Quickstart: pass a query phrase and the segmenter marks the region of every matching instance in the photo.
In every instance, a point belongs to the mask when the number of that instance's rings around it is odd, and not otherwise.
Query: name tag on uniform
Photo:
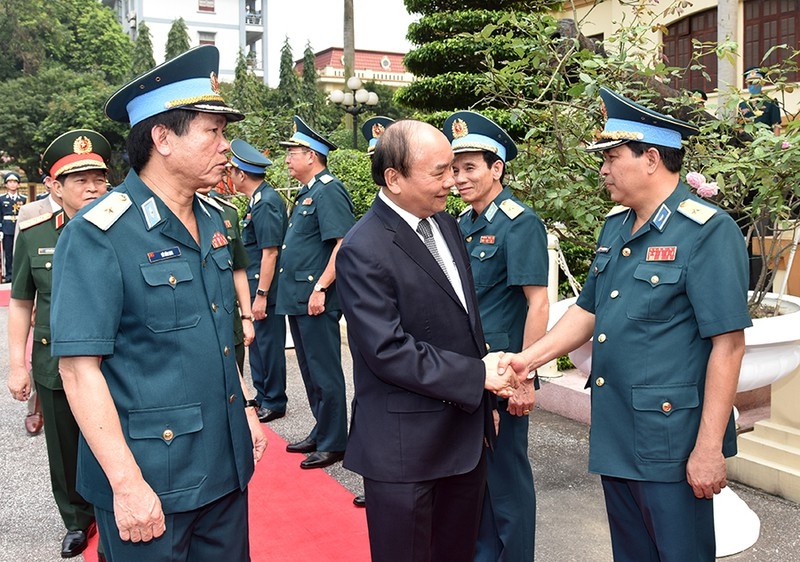
[[[181,255],[181,251],[179,247],[174,247],[170,248],[157,251],[150,252],[147,254],[149,262],[154,263],[168,259],[178,257]]]
[[[646,256],[646,261],[674,261],[676,258],[677,246],[665,246],[663,247],[649,247]]]
[[[224,246],[228,244],[228,241],[225,235],[224,235],[217,230],[212,237],[211,243],[213,248],[219,248]]]
[[[50,255],[54,254],[55,248],[38,248],[38,255]]]
[[[495,236],[493,235],[484,235],[480,237],[480,243],[483,244],[487,244],[491,245],[495,243]]]

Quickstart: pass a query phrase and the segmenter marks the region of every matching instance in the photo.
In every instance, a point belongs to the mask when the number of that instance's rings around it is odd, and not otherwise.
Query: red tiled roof
[[[406,73],[406,71],[403,61],[404,54],[380,51],[360,50],[355,50],[355,57],[354,65],[357,70],[372,70],[378,72]],[[320,70],[329,66],[335,68],[344,69],[342,61],[343,53],[343,48],[332,47],[325,50],[315,53],[315,69]],[[295,62],[295,70],[302,74],[304,60],[300,59]],[[385,56],[390,62],[390,68],[382,68],[381,63]]]

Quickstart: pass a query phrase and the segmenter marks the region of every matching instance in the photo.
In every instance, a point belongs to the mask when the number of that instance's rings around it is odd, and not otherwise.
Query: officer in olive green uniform
[[[65,225],[80,206],[105,193],[106,164],[111,156],[110,144],[102,135],[90,130],[72,130],[58,137],[44,152],[42,166],[56,179],[59,195],[64,191],[63,209],[33,217],[20,223],[9,312],[9,344],[12,363],[12,386],[18,386],[17,377],[28,378],[24,365],[25,348],[30,326],[31,311],[36,303],[31,364],[33,377],[41,402],[53,494],[67,532],[63,542],[61,556],[74,557],[86,548],[88,538],[93,531],[94,514],[92,506],[76,492],[76,474],[79,429],[67,402],[58,369],[58,359],[50,355],[50,312],[52,281],[52,267],[56,243]],[[80,172],[94,171],[93,177],[83,177]],[[73,181],[80,181],[81,185],[73,186]]]
[[[219,195],[215,190],[211,189],[205,196],[198,192],[198,196],[206,202],[218,209],[222,216],[227,232],[228,245],[233,263],[234,271],[247,268],[250,263],[242,241],[239,222],[238,207]],[[234,336],[236,360],[240,373],[244,373],[245,343],[245,338],[243,322],[249,322],[252,327],[253,320],[251,313],[242,314],[240,310],[240,304],[237,292],[237,301],[233,316],[234,326]]]
[[[285,316],[275,313],[278,289],[278,272],[281,248],[288,223],[288,216],[284,200],[264,179],[265,169],[273,163],[259,151],[241,139],[234,139],[231,143],[231,177],[237,190],[247,195],[249,199],[243,226],[242,236],[250,261],[247,271],[249,290],[255,321],[255,337],[249,355],[251,374],[259,407],[258,416],[260,421],[267,422],[284,417],[287,405],[286,384],[286,323]]]
[[[336,147],[295,116],[294,121],[295,132],[289,140],[280,144],[287,147],[286,163],[292,176],[303,184],[297,195],[285,239],[280,261],[277,313],[287,315],[310,406],[317,423],[305,440],[288,445],[287,451],[311,453],[301,464],[301,468],[317,468],[327,466],[342,459],[347,437],[344,375],[341,366],[341,341],[339,323],[342,314],[335,286],[335,255],[345,235],[355,222],[352,200],[344,185],[330,173],[327,167],[327,154]]]
[[[228,122],[245,117],[224,103],[216,78],[220,54],[214,46],[198,46],[138,77],[115,92],[105,104],[105,114],[115,121],[132,123],[128,145],[132,169],[122,184],[74,217],[59,240],[54,263],[52,322],[52,355],[60,357],[59,366],[70,405],[81,429],[77,490],[92,503],[105,550],[114,562],[150,560],[200,561],[249,559],[247,485],[267,443],[236,365],[233,320],[235,301],[233,263],[221,214],[194,194],[219,180],[224,174],[229,144],[223,135]]]
[[[532,209],[520,202],[502,182],[507,163],[517,155],[517,148],[507,133],[494,122],[475,112],[459,111],[447,118],[442,129],[450,141],[455,155],[454,168],[456,187],[469,205],[457,219],[469,254],[485,338],[489,351],[518,351],[545,334],[549,310],[547,290],[548,264],[546,231],[542,222]],[[496,446],[487,455],[487,484],[475,560],[489,562],[534,560],[536,501],[533,476],[528,456],[529,413],[534,401],[534,381],[525,381],[510,400],[498,399],[500,429]]]
[[[600,474],[605,495],[615,561],[713,561],[715,557],[713,495],[727,484],[724,458],[737,453],[732,409],[744,347],[744,329],[752,324],[747,309],[747,257],[743,238],[731,216],[693,194],[680,179],[683,156],[682,139],[697,132],[695,126],[651,110],[603,87],[600,92],[609,116],[599,140],[588,149],[603,152],[601,172],[612,199],[623,206],[612,209],[599,236],[595,257],[579,300],[546,335],[512,362],[515,368],[535,367],[593,338],[591,374],[587,383],[592,390],[589,472]]]

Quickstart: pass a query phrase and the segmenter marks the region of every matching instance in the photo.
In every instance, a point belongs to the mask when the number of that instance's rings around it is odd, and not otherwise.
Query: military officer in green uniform
[[[751,97],[740,102],[738,107],[740,118],[746,121],[750,121],[768,126],[777,136],[780,132],[781,122],[780,108],[777,101],[762,92],[763,83],[765,79],[759,67],[752,67],[745,70],[744,77]]]
[[[56,212],[49,211],[27,219],[19,224],[19,234],[16,241],[16,255],[9,312],[9,344],[10,368],[9,387],[15,399],[26,400],[31,390],[25,362],[26,347],[34,304],[36,308],[33,330],[32,373],[43,414],[52,492],[67,532],[62,542],[61,557],[75,557],[86,548],[90,535],[95,531],[93,507],[76,490],[76,474],[79,429],[69,407],[58,369],[58,359],[50,355],[50,316],[52,283],[52,268],[56,243],[65,225],[83,206],[106,193],[106,170],[111,151],[108,141],[96,131],[80,129],[65,133],[52,142],[43,154],[42,166],[54,179],[53,191],[63,207]]]
[[[446,119],[443,131],[450,141],[455,155],[453,167],[457,189],[468,206],[457,219],[468,250],[488,350],[518,352],[544,335],[549,314],[547,237],[544,225],[534,211],[517,199],[503,183],[507,163],[515,158],[518,149],[507,133],[490,119],[471,111],[458,111]],[[532,378],[521,383],[509,400],[498,399],[500,429],[496,446],[487,455],[487,485],[475,558],[481,561],[530,561],[534,558],[536,502],[533,476],[528,456],[529,415],[535,400],[535,382]]]
[[[604,154],[600,172],[612,200],[620,205],[610,212],[598,238],[596,256],[579,300],[547,335],[515,357],[506,357],[516,369],[535,368],[593,338],[591,374],[587,383],[591,388],[590,472],[600,474],[606,502],[615,561],[714,561],[715,555],[713,496],[727,485],[725,458],[737,453],[732,410],[744,348],[744,329],[751,325],[747,304],[747,256],[743,238],[731,216],[691,193],[680,177],[684,151],[681,140],[697,132],[697,127],[644,107],[603,87],[600,92],[609,116],[600,139],[588,149]]]
[[[245,347],[251,345],[254,337],[253,315],[250,308],[246,269],[249,265],[250,261],[244,248],[239,225],[238,207],[219,195],[212,187],[198,190],[198,196],[205,202],[214,207],[221,213],[227,232],[228,245],[233,263],[236,300],[233,317],[234,325],[234,336],[236,361],[240,373],[244,373]]]
[[[243,119],[243,115],[225,104],[216,78],[220,54],[214,46],[199,46],[139,76],[115,92],[104,105],[108,118],[132,124],[127,146],[132,169],[122,184],[81,211],[66,227],[57,244],[53,272],[52,354],[60,358],[59,366],[67,398],[81,430],[78,463],[78,492],[92,503],[105,550],[113,562],[152,560],[188,561],[249,560],[247,485],[267,443],[235,360],[233,318],[235,299],[232,261],[224,222],[219,211],[196,196],[196,191],[217,183],[224,174],[229,146],[224,134],[229,121]]]
[[[0,231],[2,234],[2,245],[4,261],[4,267],[3,282],[10,282],[12,278],[13,268],[13,252],[17,217],[19,213],[19,209],[27,202],[27,196],[18,193],[20,182],[20,178],[18,174],[14,172],[10,172],[4,175],[4,182],[7,192],[0,196],[0,219],[2,223],[0,226]]]
[[[249,198],[243,225],[242,237],[245,249],[250,259],[247,274],[251,304],[255,321],[255,339],[250,348],[249,359],[253,384],[256,391],[256,400],[259,404],[258,417],[261,422],[268,422],[285,416],[287,402],[286,387],[286,359],[285,355],[286,327],[285,317],[276,313],[277,279],[280,252],[288,222],[286,206],[280,195],[264,179],[265,169],[273,163],[259,151],[241,139],[234,139],[231,143],[230,173],[234,187]]]
[[[296,197],[288,227],[280,260],[278,295],[276,312],[287,316],[310,406],[316,421],[315,426],[305,440],[287,445],[288,452],[312,453],[301,464],[302,468],[318,468],[328,466],[342,459],[347,437],[345,384],[341,363],[341,340],[339,323],[342,313],[335,285],[335,257],[344,236],[355,222],[352,199],[344,185],[330,173],[327,167],[327,154],[337,147],[313,130],[300,117],[294,116],[294,135],[280,145],[287,147],[286,162],[290,174],[303,184]]]

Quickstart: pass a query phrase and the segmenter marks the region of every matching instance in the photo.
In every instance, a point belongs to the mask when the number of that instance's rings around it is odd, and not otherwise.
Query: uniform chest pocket
[[[198,324],[200,316],[196,311],[200,309],[201,303],[197,302],[192,285],[193,276],[190,266],[185,260],[171,259],[164,262],[140,265],[140,269],[146,286],[144,295],[145,319],[148,328],[157,333],[193,327]]]
[[[44,254],[31,257],[31,274],[35,283],[37,292],[42,293],[51,293],[52,281],[53,254]]]
[[[633,385],[631,394],[634,421],[635,451],[640,458],[655,461],[674,461],[687,459],[693,447],[701,413],[699,394],[695,383],[665,385]]]
[[[242,224],[241,236],[243,244],[248,245],[255,244],[257,241],[254,226],[251,219],[245,219]]]
[[[470,251],[471,257],[473,273],[476,285],[487,286],[491,286],[505,280],[503,273],[502,253],[497,245],[493,245],[479,244]]]
[[[627,314],[630,319],[657,322],[668,322],[674,317],[678,304],[677,299],[683,291],[683,270],[682,266],[660,264],[645,262],[638,265],[634,272],[634,281],[628,301]]]
[[[317,230],[318,217],[316,213],[316,204],[303,205],[301,204],[296,209],[292,217],[292,228],[299,232],[307,233]]]

